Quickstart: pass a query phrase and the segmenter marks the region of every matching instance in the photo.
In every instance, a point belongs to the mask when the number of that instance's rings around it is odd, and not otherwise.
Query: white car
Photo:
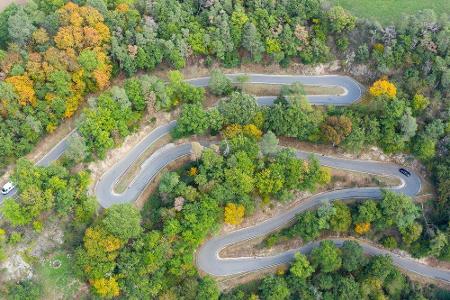
[[[12,182],[9,182],[5,184],[2,188],[1,193],[4,195],[8,194],[12,189],[14,189],[15,186],[14,185]]]

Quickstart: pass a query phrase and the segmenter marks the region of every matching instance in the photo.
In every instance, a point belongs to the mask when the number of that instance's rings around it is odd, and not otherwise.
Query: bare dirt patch
[[[333,190],[351,187],[383,187],[396,186],[401,184],[401,182],[398,178],[387,176],[374,175],[357,172],[350,171],[338,169],[331,168],[332,180],[329,185],[325,186],[327,190]]]

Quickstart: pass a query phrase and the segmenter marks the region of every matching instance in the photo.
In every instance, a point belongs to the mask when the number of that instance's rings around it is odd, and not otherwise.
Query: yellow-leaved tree
[[[118,283],[114,277],[109,277],[111,278],[105,278],[90,280],[90,282],[96,293],[97,294],[102,297],[107,298],[111,298],[119,296],[120,292],[119,286]]]
[[[371,87],[370,86],[369,93],[373,96],[379,96],[383,95],[387,96],[391,98],[395,97],[397,92],[396,86],[392,83],[385,79],[381,79],[376,81],[375,81]]]
[[[226,208],[225,206],[224,216],[225,222],[232,225],[237,225],[241,223],[242,223],[244,215],[245,215],[245,209],[243,205],[239,204],[231,203],[227,203]]]
[[[371,224],[367,222],[363,222],[365,223],[359,223],[355,225],[355,232],[360,235],[362,235],[368,232],[371,228]]]

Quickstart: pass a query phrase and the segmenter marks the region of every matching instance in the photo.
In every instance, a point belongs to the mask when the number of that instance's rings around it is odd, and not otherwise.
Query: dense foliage
[[[110,44],[110,32],[102,14],[91,6],[80,6],[71,2],[48,9],[46,1],[31,1],[25,6],[13,5],[3,12],[0,24],[0,42],[8,51],[0,50],[0,133],[2,144],[0,148],[0,168],[13,159],[28,153],[43,134],[54,131],[62,119],[72,116],[84,100],[84,96],[88,93],[104,89],[109,83],[111,75],[111,63],[107,51]]]
[[[257,282],[239,287],[221,296],[220,300],[262,299],[266,300],[309,299],[434,299],[439,299],[408,280],[399,270],[395,268],[390,257],[386,256],[378,256],[368,257],[363,254],[363,248],[355,241],[345,241],[342,247],[338,248],[332,241],[325,240],[307,256],[297,252],[295,258],[290,267],[286,272],[281,271],[274,275],[267,276]],[[422,295],[425,291],[427,298]]]
[[[26,160],[22,159],[18,161],[16,169],[13,175],[13,179],[17,184],[19,192],[17,197],[6,198],[1,207],[1,211],[4,219],[14,226],[32,225],[38,232],[42,227],[42,222],[46,220],[50,212],[55,213],[58,217],[72,216],[75,223],[83,224],[91,220],[96,210],[97,204],[94,198],[87,196],[87,189],[89,185],[89,174],[83,171],[78,173],[72,173],[62,166],[54,165],[47,167],[42,167],[36,166]]]
[[[279,201],[286,201],[292,198],[292,191],[297,190],[313,189],[320,183],[322,171],[317,161],[313,158],[303,161],[297,159],[290,149],[278,149],[270,155],[262,156],[259,144],[260,137],[246,131],[236,133],[219,146],[204,149],[199,159],[178,172],[169,172],[164,174],[159,185],[158,193],[148,201],[142,221],[136,210],[127,205],[114,206],[106,210],[105,215],[85,232],[83,246],[77,252],[77,259],[81,272],[90,283],[96,294],[106,297],[121,295],[128,298],[145,298],[173,296],[194,299],[196,295],[206,293],[205,300],[218,294],[209,278],[199,280],[194,264],[194,252],[205,238],[216,230],[222,220],[232,224],[239,224],[243,217],[250,215],[261,202],[254,195],[259,195],[263,203],[275,199]]]
[[[344,116],[352,120],[351,133],[347,119],[321,118],[315,114],[295,108],[277,107],[267,116],[267,127],[276,133],[314,141],[318,141],[317,126],[323,130],[324,140],[336,145],[341,144],[349,150],[359,151],[366,145],[379,144],[386,152],[411,151],[431,165],[438,187],[441,212],[448,211],[449,143],[448,89],[450,82],[448,60],[448,17],[439,18],[431,11],[420,12],[416,15],[401,18],[396,25],[385,27],[363,20],[357,20],[339,6],[324,8],[318,0],[288,1],[190,1],[160,0],[149,3],[143,0],[117,1],[92,0],[71,2],[31,0],[26,6],[11,5],[0,14],[0,44],[6,51],[1,51],[0,58],[3,80],[0,87],[2,97],[0,131],[3,142],[0,146],[0,165],[4,166],[15,158],[27,153],[45,132],[51,132],[61,119],[72,115],[80,104],[85,94],[108,86],[111,71],[115,74],[122,69],[128,76],[139,70],[151,70],[161,62],[167,62],[177,68],[184,67],[193,57],[204,56],[208,64],[215,59],[225,66],[235,66],[243,62],[273,61],[287,66],[290,60],[298,60],[305,64],[329,61],[334,57],[341,58],[347,71],[351,73],[364,68],[361,79],[370,82],[377,80],[370,90],[376,101],[370,105],[331,112],[333,116]],[[152,81],[159,101],[159,108],[168,109],[183,100],[196,104],[201,97],[196,91],[168,89],[167,94],[159,93],[160,83]],[[212,91],[218,95],[230,92],[230,85],[224,78],[213,74],[218,85],[212,85]],[[448,214],[443,213],[435,218],[441,227],[448,223]],[[143,108],[142,97],[131,106],[138,111]],[[289,121],[297,121],[296,131],[284,125]],[[179,85],[179,77],[173,76],[169,79]],[[179,92],[188,94],[187,99],[180,98]],[[130,83],[128,89],[138,87]],[[241,123],[236,119],[231,123]]]
[[[112,77],[122,72],[130,76],[141,70],[150,71],[162,63],[180,69],[201,56],[207,67],[216,61],[225,67],[235,67],[242,63],[278,63],[287,68],[291,60],[307,64],[327,62],[335,58],[341,59],[345,70],[371,86],[364,102],[350,107],[325,109],[310,107],[300,86],[284,87],[276,105],[259,109],[253,97],[234,90],[230,82],[216,69],[212,74],[210,91],[218,96],[229,95],[216,109],[205,110],[202,106],[205,91],[184,83],[180,72],[169,72],[167,83],[153,76],[126,79],[124,88],[115,87],[90,99],[64,157],[67,167],[89,159],[104,158],[108,150],[118,145],[134,129],[145,112],[154,108],[169,111],[181,103],[183,107],[174,137],[222,132],[224,139],[220,152],[207,149],[186,174],[169,173],[163,177],[158,196],[148,205],[155,205],[142,226],[138,214],[128,207],[111,208],[100,221],[86,231],[83,246],[78,253],[81,268],[97,295],[109,297],[121,294],[136,298],[157,296],[214,299],[219,295],[211,279],[198,279],[192,263],[192,252],[222,218],[228,223],[237,224],[255,209],[255,193],[266,203],[271,198],[289,200],[293,189],[312,189],[326,177],[315,160],[299,162],[289,150],[278,150],[276,134],[307,141],[328,143],[357,153],[375,144],[388,153],[411,152],[429,167],[437,185],[438,197],[429,213],[431,224],[418,219],[416,207],[404,198],[388,194],[380,204],[360,205],[357,213],[340,202],[300,216],[302,239],[314,239],[323,228],[347,233],[351,225],[356,234],[369,234],[383,216],[387,221],[382,229],[394,228],[400,235],[383,238],[383,244],[395,247],[398,241],[417,256],[430,255],[448,260],[450,196],[450,173],[449,40],[450,24],[448,16],[438,17],[430,10],[400,19],[397,25],[385,27],[354,17],[337,5],[325,8],[319,0],[248,1],[106,0],[49,1],[31,0],[23,7],[13,4],[0,13],[0,169],[29,152],[44,134],[54,131],[61,121],[72,116],[82,105],[87,94],[106,89]],[[2,211],[11,227],[32,224],[37,231],[50,213],[73,217],[75,222],[88,223],[95,209],[92,199],[86,196],[87,176],[84,172],[75,174],[60,166],[41,168],[19,159],[13,180],[19,184],[18,198],[5,200]],[[290,276],[313,280],[314,289],[330,297],[353,297],[353,287],[365,284],[351,277],[321,277],[315,281],[314,272],[303,257],[299,259],[288,278],[270,277],[264,281],[260,293],[263,299],[280,299],[313,289],[293,288]],[[12,288],[13,295],[35,294],[40,289],[31,282],[23,282]],[[385,286],[385,278],[372,284],[380,289],[366,293],[391,295],[392,290],[407,296],[409,291]],[[334,255],[334,263],[327,267],[316,265],[322,258],[310,258],[315,270],[339,272],[339,255]],[[349,272],[368,273],[369,265],[345,269]],[[115,225],[130,221],[124,232],[118,232]],[[8,240],[19,240],[20,234],[10,233]],[[335,280],[339,283],[333,288],[325,286]],[[0,228],[0,244],[6,234]]]

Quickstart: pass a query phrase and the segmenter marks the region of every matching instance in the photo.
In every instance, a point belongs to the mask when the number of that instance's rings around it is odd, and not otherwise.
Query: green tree
[[[341,249],[342,253],[342,266],[346,271],[351,272],[355,271],[359,269],[366,264],[366,259],[362,247],[358,243],[354,241],[345,241]]]
[[[413,148],[414,153],[421,159],[426,161],[429,160],[434,157],[436,150],[435,151],[436,145],[436,141],[428,137],[423,136],[419,136],[415,142]]]
[[[223,116],[225,120],[225,124],[239,124],[243,125],[252,123],[251,121],[258,111],[258,107],[256,101],[254,97],[249,95],[237,92],[233,92],[229,98],[225,100],[220,101],[218,108],[219,111]]]
[[[352,299],[360,299],[361,297],[360,292],[360,288],[359,283],[354,280],[352,276],[345,277],[339,276],[336,285],[334,289],[334,298],[337,299],[341,300]]]
[[[210,129],[212,134],[214,134],[218,132],[222,129],[224,121],[223,117],[220,113],[217,108],[213,108],[207,111],[208,118],[208,125]]]
[[[215,280],[210,277],[206,276],[206,277],[202,278],[198,288],[198,293],[196,299],[203,300],[215,300],[219,299],[220,293],[220,292],[215,281]]]
[[[87,148],[83,138],[77,133],[72,133],[67,140],[67,148],[64,153],[65,158],[66,158],[71,161],[72,161],[76,164],[81,162],[86,158],[88,153],[88,149]]]
[[[8,288],[8,293],[7,298],[13,300],[33,300],[41,298],[44,290],[41,284],[31,280],[25,280],[18,283],[10,285]]]
[[[298,251],[295,255],[295,259],[290,268],[290,273],[294,275],[297,278],[304,280],[311,276],[314,271],[314,269],[310,264],[310,263],[305,255],[304,255],[299,252]]]
[[[419,209],[413,202],[411,198],[405,195],[396,193],[392,191],[386,190],[383,193],[383,197],[380,204],[381,210],[387,226],[391,226],[394,225],[401,229],[412,225],[419,214]]]
[[[357,223],[370,223],[378,221],[381,217],[381,212],[379,208],[379,206],[377,202],[373,200],[365,200],[364,202],[358,205],[358,212],[356,216],[355,221]]]
[[[134,110],[138,111],[142,111],[145,109],[146,105],[145,99],[143,93],[141,82],[137,79],[133,78],[132,79],[128,79],[125,83],[125,91],[127,96],[131,103]]]
[[[422,232],[422,225],[416,222],[413,222],[413,223],[405,227],[401,227],[400,230],[402,237],[403,242],[408,245],[417,240],[420,236]]]
[[[22,46],[26,44],[35,29],[35,27],[32,22],[30,18],[27,14],[22,6],[19,6],[16,12],[8,18],[8,31],[10,39],[14,42]]]
[[[321,242],[319,247],[313,249],[311,253],[311,261],[313,267],[320,268],[321,272],[328,273],[337,271],[341,267],[342,263],[341,252],[332,241],[327,240]]]
[[[328,17],[330,21],[330,26],[332,30],[333,31],[337,33],[341,33],[353,30],[355,28],[356,22],[356,18],[349,13],[343,8],[340,6],[333,6],[328,12]]]
[[[290,291],[284,278],[277,276],[269,276],[264,278],[262,283],[260,287],[261,294],[264,300],[281,300],[288,299],[290,295]]]
[[[334,201],[333,206],[335,210],[334,214],[332,215],[329,221],[331,231],[332,230],[338,232],[347,232],[352,222],[352,218],[350,210],[347,205],[339,201]]]
[[[27,213],[21,206],[21,205],[11,198],[7,198],[3,203],[1,208],[1,212],[5,219],[9,222],[14,226],[20,226],[28,224],[31,222],[31,218]]]
[[[279,150],[278,143],[279,142],[275,134],[269,130],[267,133],[265,133],[261,141],[261,150],[264,155],[272,155],[276,154]]]
[[[232,83],[230,79],[224,75],[222,71],[219,69],[215,69],[211,72],[211,76],[208,85],[209,88],[214,95],[219,95],[217,96],[225,95],[229,94],[232,90]]]
[[[261,40],[261,37],[255,25],[251,22],[247,22],[244,28],[243,34],[242,43],[243,48],[250,52],[252,59],[256,62],[257,62],[261,61],[264,48],[263,44]]]
[[[140,226],[141,220],[141,216],[138,210],[130,204],[117,204],[112,206],[105,211],[105,215],[101,223],[105,230],[116,237],[120,238],[121,240],[126,241],[129,239],[138,237],[141,232],[141,228]]]
[[[394,267],[392,263],[392,259],[390,256],[384,255],[386,256],[374,256],[370,261],[366,268],[366,275],[369,276],[376,278],[384,282],[387,277],[394,269]]]
[[[306,212],[301,214],[297,217],[297,221],[294,225],[289,231],[291,235],[298,235],[306,242],[316,239],[320,234],[320,230],[319,221],[315,213],[311,211]]]
[[[181,114],[173,131],[172,135],[177,138],[194,134],[204,134],[209,127],[208,120],[208,114],[203,108],[200,104],[187,104],[183,106]]]

